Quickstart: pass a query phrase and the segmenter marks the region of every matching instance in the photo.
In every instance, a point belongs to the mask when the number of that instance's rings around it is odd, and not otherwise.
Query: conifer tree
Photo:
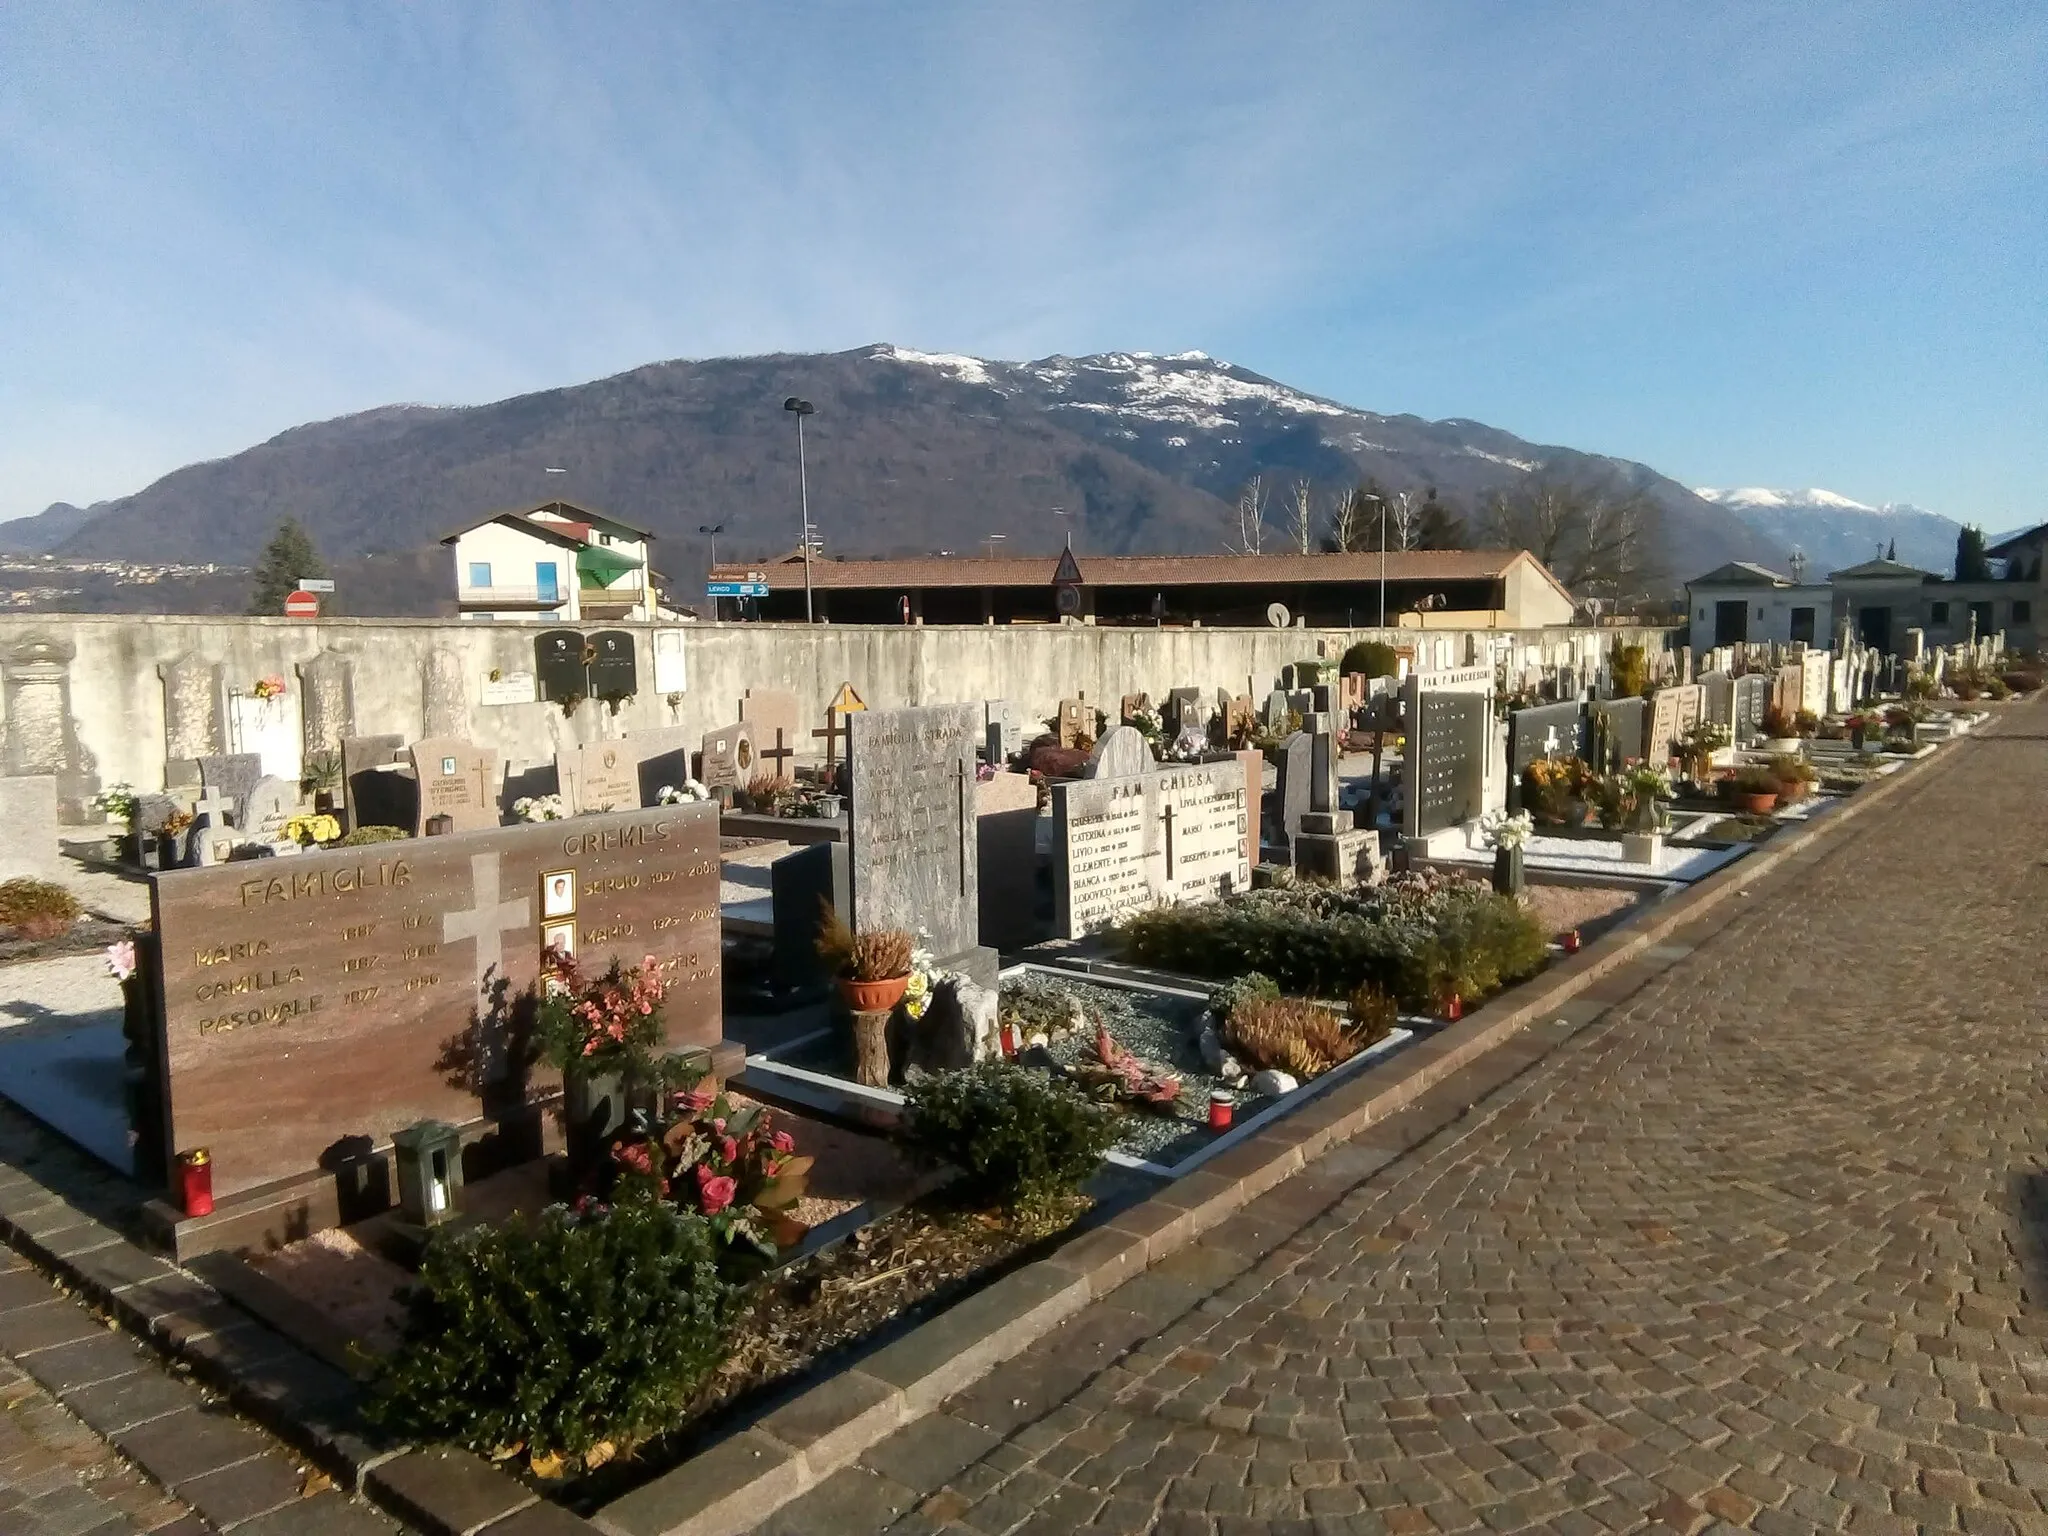
[[[280,523],[265,547],[255,567],[248,612],[252,615],[273,616],[282,614],[284,601],[302,578],[324,578],[327,574],[326,564],[308,534],[294,518],[287,517]]]

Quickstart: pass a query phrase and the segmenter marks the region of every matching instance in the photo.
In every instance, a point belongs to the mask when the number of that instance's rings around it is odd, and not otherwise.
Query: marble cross
[[[503,931],[525,927],[532,921],[529,897],[500,901],[500,855],[494,852],[471,855],[473,904],[470,909],[442,914],[442,942],[470,939],[475,940],[474,985],[479,992],[487,990],[503,965]]]
[[[228,823],[227,814],[232,808],[234,802],[223,797],[219,787],[205,784],[194,808],[195,817],[205,817],[208,825],[216,829],[225,827]]]

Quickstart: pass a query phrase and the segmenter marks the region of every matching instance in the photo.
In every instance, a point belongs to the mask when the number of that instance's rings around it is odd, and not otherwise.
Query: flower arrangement
[[[1714,721],[1701,719],[1692,726],[1681,740],[1679,754],[1687,772],[1696,783],[1705,783],[1711,772],[1713,754],[1730,745],[1731,734],[1728,728]]]
[[[938,987],[947,980],[957,979],[955,974],[940,967],[930,949],[919,946],[912,949],[909,975],[904,996],[905,1010],[913,1020],[922,1019]]]
[[[284,678],[279,675],[269,675],[256,680],[251,689],[253,696],[260,700],[270,700],[282,698],[287,694],[287,686]]]
[[[531,797],[522,797],[514,802],[513,809],[515,816],[525,822],[534,823],[567,819],[570,814],[562,796],[557,793]]]
[[[94,810],[103,816],[117,818],[132,827],[140,805],[139,797],[133,786],[126,783],[118,783],[96,795],[92,803]]]
[[[1098,1026],[1092,1048],[1067,1070],[1069,1077],[1099,1101],[1132,1107],[1155,1113],[1171,1115],[1184,1087],[1179,1076],[1142,1059],[1114,1040],[1105,1028]]]
[[[1759,723],[1759,731],[1762,736],[1776,740],[1789,739],[1796,734],[1794,719],[1781,709],[1774,705],[1766,709]]]
[[[618,1180],[652,1186],[650,1192],[704,1218],[725,1245],[746,1244],[771,1259],[800,1240],[807,1229],[787,1213],[802,1197],[813,1158],[797,1155],[792,1136],[774,1126],[772,1112],[760,1106],[737,1106],[722,1092],[695,1086],[669,1096],[670,1123],[657,1135],[625,1138],[611,1149]]]
[[[681,786],[663,785],[656,792],[657,805],[670,805],[703,802],[712,799],[711,794],[705,785],[693,778],[687,778]]]
[[[1585,800],[1595,780],[1589,766],[1574,754],[1562,757],[1535,759],[1524,768],[1522,776],[1524,800],[1535,820],[1547,824],[1567,824],[1574,819],[1573,802]]]
[[[293,816],[285,823],[285,835],[303,846],[322,845],[340,840],[342,831],[338,818],[326,813]]]
[[[562,1071],[599,1075],[622,1073],[644,1079],[659,1076],[657,1057],[663,1044],[662,1010],[666,989],[655,958],[648,956],[640,966],[627,967],[615,956],[605,974],[591,981],[581,972],[574,958],[551,945],[542,957],[543,995],[536,1013],[534,1044],[540,1059]]]
[[[1622,776],[1629,828],[1638,834],[1661,830],[1663,819],[1659,803],[1672,799],[1672,787],[1665,769],[1641,762],[1628,768]]]
[[[160,829],[162,834],[174,837],[182,834],[191,828],[195,820],[194,813],[181,809],[175,809],[166,816]]]
[[[1481,836],[1486,845],[1498,849],[1515,850],[1525,846],[1533,832],[1533,819],[1527,811],[1511,815],[1492,814],[1482,819]]]
[[[136,947],[132,939],[122,939],[106,947],[104,954],[108,975],[118,982],[127,982],[135,973],[138,965]]]
[[[1800,709],[1793,718],[1793,733],[1802,738],[1811,739],[1817,734],[1820,723],[1819,717],[1813,710]]]
[[[1156,746],[1164,734],[1163,718],[1160,711],[1148,704],[1135,707],[1125,718],[1123,723],[1136,729]]]

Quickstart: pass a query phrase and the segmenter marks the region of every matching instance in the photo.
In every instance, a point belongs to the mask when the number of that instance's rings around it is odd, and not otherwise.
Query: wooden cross
[[[849,734],[847,727],[840,723],[841,717],[837,708],[827,708],[827,726],[822,729],[813,729],[813,738],[824,738],[826,745],[826,762],[828,767],[837,762],[837,746],[839,738]]]
[[[473,903],[469,909],[442,914],[442,941],[451,943],[461,939],[475,940],[474,984],[479,992],[486,991],[503,965],[503,931],[526,927],[532,920],[530,898],[501,901],[499,855],[492,852],[471,855]]]
[[[760,757],[772,761],[774,774],[779,777],[783,776],[783,762],[795,755],[792,747],[785,745],[783,729],[778,725],[775,732],[775,745],[771,748],[757,749]]]

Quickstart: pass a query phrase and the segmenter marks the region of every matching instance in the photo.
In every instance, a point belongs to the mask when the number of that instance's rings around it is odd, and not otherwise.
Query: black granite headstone
[[[1529,708],[1511,712],[1508,717],[1508,810],[1520,810],[1520,784],[1522,772],[1534,761],[1547,758],[1584,757],[1585,716],[1582,706],[1575,701]]]
[[[1597,718],[1593,724],[1596,757],[1604,754],[1606,760],[1593,762],[1592,767],[1601,772],[1615,771],[1629,760],[1643,758],[1648,722],[1647,700],[1633,696],[1595,702],[1592,706]]]
[[[588,665],[585,660],[585,638],[580,632],[571,630],[547,630],[535,637],[536,672],[541,698],[557,702],[567,699],[586,697],[591,692]]]
[[[773,983],[778,992],[799,991],[821,984],[828,979],[815,949],[826,906],[844,916],[851,913],[846,845],[835,841],[808,845],[778,859],[770,866],[773,937],[772,965]]]
[[[1476,819],[1481,815],[1487,735],[1490,725],[1490,713],[1485,695],[1429,691],[1422,693],[1413,749],[1416,782],[1411,791],[1417,798],[1417,831],[1424,835]]]
[[[597,631],[589,637],[589,646],[595,653],[588,667],[588,692],[592,697],[608,699],[631,697],[637,693],[636,649],[633,633],[622,630]]]

